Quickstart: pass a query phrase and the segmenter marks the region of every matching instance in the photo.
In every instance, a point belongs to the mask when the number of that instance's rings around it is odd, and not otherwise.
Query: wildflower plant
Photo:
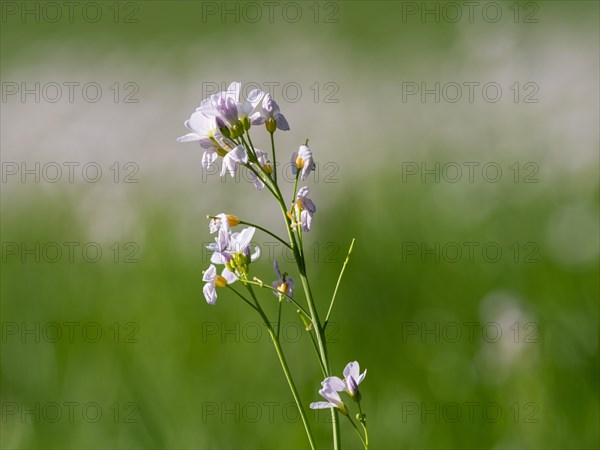
[[[276,157],[275,132],[290,131],[290,125],[272,96],[257,89],[251,91],[245,99],[241,95],[241,84],[235,81],[226,91],[215,94],[204,100],[185,124],[190,132],[179,138],[178,142],[197,142],[203,150],[202,165],[206,170],[221,161],[221,176],[234,176],[241,166],[250,171],[254,186],[271,194],[280,210],[287,232],[287,237],[280,237],[267,228],[225,213],[208,216],[210,233],[215,235],[215,242],[206,247],[212,252],[209,267],[203,272],[204,292],[207,303],[216,305],[218,295],[227,291],[239,298],[258,314],[266,326],[301,418],[311,449],[317,448],[303,402],[298,392],[280,340],[281,308],[292,307],[303,324],[314,348],[318,365],[324,377],[319,394],[327,401],[311,402],[310,409],[330,409],[331,415],[333,449],[341,448],[339,414],[345,416],[355,429],[365,449],[369,449],[366,416],[362,410],[359,386],[366,376],[366,369],[361,375],[358,362],[350,362],[343,371],[344,379],[335,376],[332,372],[325,332],[330,319],[338,290],[354,244],[353,240],[341,269],[324,321],[319,316],[315,296],[312,292],[307,270],[304,248],[304,233],[311,231],[317,207],[309,195],[309,186],[299,186],[299,182],[304,183],[316,165],[307,141],[290,155],[294,177],[293,190],[287,201],[278,182]],[[253,275],[253,266],[260,257],[260,248],[251,244],[257,230],[275,238],[292,252],[296,267],[290,273],[281,271],[278,261],[274,261],[274,282],[264,282]],[[268,133],[271,145],[271,156],[254,146],[251,135],[257,130]],[[263,303],[278,301],[276,321],[267,316]],[[349,407],[340,394],[346,396],[355,403],[358,411],[355,417],[362,427],[362,432],[352,418]],[[299,295],[294,281],[300,281],[304,295]],[[234,231],[239,226],[246,226],[238,231]]]

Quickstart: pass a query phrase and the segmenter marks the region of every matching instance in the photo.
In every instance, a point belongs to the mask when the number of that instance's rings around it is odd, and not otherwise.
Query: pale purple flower
[[[292,171],[295,176],[299,170],[301,171],[300,178],[303,182],[307,179],[309,175],[311,170],[315,170],[315,164],[313,158],[312,153],[309,147],[305,145],[301,145],[298,152],[294,152],[291,159],[292,165]]]
[[[323,382],[324,387],[326,384],[338,392],[345,391],[353,398],[357,396],[358,392],[358,385],[363,381],[366,376],[367,370],[360,374],[360,367],[358,362],[354,361],[347,364],[343,372],[345,379],[343,380],[335,376],[326,378]]]
[[[295,219],[291,226],[300,226],[303,231],[310,231],[312,226],[312,221],[313,215],[316,211],[316,207],[312,200],[308,198],[309,188],[305,186],[298,190],[296,201],[294,205]]]
[[[216,287],[224,287],[235,282],[237,280],[237,276],[225,267],[221,275],[218,275],[216,268],[212,263],[209,268],[203,273],[203,279],[206,283],[203,288],[203,292],[208,304],[215,304],[217,298]]]
[[[258,162],[268,175],[270,176],[272,169],[268,163],[268,157],[267,153],[259,149],[255,149],[256,157],[257,155]],[[254,172],[250,171],[250,176],[253,182],[255,187],[259,190],[264,189],[264,184],[260,177],[254,174]],[[255,163],[251,163],[251,164],[259,174],[262,171],[258,168],[257,168]]]
[[[294,282],[292,278],[287,276],[287,272],[282,275],[277,260],[274,260],[274,269],[279,279],[272,283],[272,287],[278,291],[273,291],[273,294],[279,297],[282,293],[292,298],[294,291]]]
[[[233,215],[229,214],[221,213],[211,219],[209,223],[209,229],[211,234],[217,232],[223,227],[228,231],[230,231],[230,228],[239,224],[240,222],[239,218]]]
[[[223,176],[228,172],[231,176],[231,177],[235,177],[236,172],[239,164],[244,164],[244,165],[248,163],[248,157],[245,147],[240,145],[234,148],[225,155],[223,159],[222,169],[220,175]]]
[[[314,402],[310,404],[310,409],[317,409],[338,408],[342,414],[348,415],[348,410],[346,406],[341,399],[339,395],[332,387],[328,385],[324,385],[322,389],[318,392],[327,402]]]
[[[258,125],[263,124],[271,119],[274,122],[275,128],[267,122],[268,132],[274,132],[276,128],[285,131],[290,129],[289,125],[285,117],[281,114],[279,106],[272,97],[270,93],[267,93],[264,97],[258,110],[250,116],[251,121],[253,125]]]
[[[234,82],[229,85],[227,90],[212,95],[209,100],[204,100],[199,109],[208,116],[215,116],[220,118],[231,128],[238,122],[250,117],[251,113],[261,100],[263,93],[260,89],[255,89],[250,92],[245,100],[240,99],[241,89],[241,82]]]
[[[254,253],[250,254],[250,242],[256,230],[254,227],[248,227],[239,232],[231,233],[228,228],[222,226],[219,230],[215,242],[208,245],[207,249],[213,252],[211,259],[211,263],[218,264],[226,264],[230,262],[236,254],[240,254],[248,258],[248,262],[253,262],[260,257],[260,247],[255,247]]]

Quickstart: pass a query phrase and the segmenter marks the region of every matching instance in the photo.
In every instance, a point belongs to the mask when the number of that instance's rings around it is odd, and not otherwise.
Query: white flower
[[[320,395],[328,401],[324,402],[314,402],[310,404],[310,408],[314,409],[338,408],[342,414],[348,415],[348,410],[346,406],[341,399],[339,395],[333,388],[328,385],[324,385],[322,389],[318,391]]]
[[[250,92],[246,100],[240,100],[241,88],[241,82],[234,82],[229,85],[227,90],[212,95],[209,100],[203,101],[199,110],[209,116],[215,116],[221,118],[230,128],[247,118],[249,119],[251,113],[259,103],[264,93],[259,89],[255,89]]]
[[[313,215],[316,211],[316,207],[310,198],[308,198],[309,188],[305,186],[299,189],[297,195],[297,199],[294,205],[295,219],[292,224],[292,228],[299,225],[303,231],[310,231],[312,226],[312,219]]]
[[[222,275],[218,275],[216,268],[212,263],[209,268],[204,272],[203,279],[206,283],[203,289],[204,295],[208,304],[215,304],[217,298],[216,287],[224,287],[231,284],[237,280],[237,276],[226,268],[223,270]]]
[[[259,163],[264,170],[270,176],[272,169],[268,162],[268,157],[267,153],[259,149],[254,149]],[[264,184],[260,177],[254,174],[254,172],[250,171],[250,176],[256,188],[260,190],[264,188]],[[259,174],[262,171],[258,168],[257,168],[255,163],[251,163],[251,164]]]
[[[313,159],[312,152],[307,145],[301,145],[298,152],[294,152],[291,159],[292,165],[292,171],[295,176],[300,169],[301,173],[300,177],[302,181],[305,181],[309,174],[311,170],[315,170],[315,164]]]
[[[282,274],[279,267],[277,260],[274,260],[274,269],[279,279],[272,283],[272,287],[278,291],[273,291],[273,294],[279,297],[282,293],[292,298],[294,291],[294,282],[292,278],[288,277],[286,273]]]
[[[250,255],[250,242],[256,230],[254,227],[248,227],[239,232],[231,234],[228,228],[222,226],[219,231],[214,243],[208,245],[207,248],[213,252],[211,259],[211,263],[218,264],[241,263],[241,260],[237,261],[234,260],[236,255],[239,254],[246,260],[245,263],[253,262],[260,257],[260,247],[255,247],[254,253]]]
[[[241,222],[237,216],[229,214],[221,213],[214,217],[212,217],[209,223],[209,229],[211,234],[220,231],[221,227],[225,227],[227,231],[230,231],[230,227],[233,227],[239,224]]]
[[[285,117],[281,113],[278,105],[272,97],[270,93],[267,93],[263,99],[259,109],[255,113],[250,116],[251,121],[253,125],[259,125],[266,122],[267,130],[272,133],[276,128],[285,131],[290,129],[289,125]]]
[[[228,172],[234,178],[239,164],[244,164],[244,165],[248,163],[248,156],[246,150],[243,146],[237,146],[230,151],[224,156],[223,161],[221,173],[220,175],[223,176]]]
[[[345,391],[354,399],[358,393],[358,385],[363,381],[366,376],[367,370],[360,374],[360,367],[358,362],[354,361],[347,364],[343,372],[345,379],[343,380],[335,376],[326,378],[323,382],[323,386],[327,385],[338,392]]]

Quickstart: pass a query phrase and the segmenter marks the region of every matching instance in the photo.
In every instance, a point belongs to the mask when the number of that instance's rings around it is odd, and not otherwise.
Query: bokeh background
[[[281,162],[308,137],[319,167],[308,183],[318,208],[313,231],[305,236],[316,297],[323,316],[351,238],[357,241],[338,298],[329,334],[333,368],[339,375],[348,361],[356,360],[369,371],[362,388],[373,448],[599,448],[598,368],[599,146],[599,5],[589,1],[483,2],[470,6],[461,3],[369,1],[309,2],[220,2],[166,1],[53,3],[2,1],[1,45],[2,259],[1,446],[14,449],[63,448],[307,448],[307,442],[264,326],[241,301],[223,292],[213,308],[202,299],[202,272],[207,266],[207,214],[229,212],[284,233],[275,202],[242,179],[225,181],[201,168],[201,150],[195,145],[174,142],[186,131],[182,124],[205,96],[235,80],[272,91],[292,129],[276,135]],[[317,400],[321,376],[308,339],[291,307],[283,315],[284,346],[304,403]],[[270,239],[256,235],[264,250],[255,275],[271,281],[273,256],[293,275],[292,263]],[[331,446],[326,414],[309,415],[321,448]],[[345,448],[361,448],[347,422],[341,422]],[[269,149],[266,132],[252,129],[255,144]],[[274,315],[275,300],[268,292],[261,299]]]

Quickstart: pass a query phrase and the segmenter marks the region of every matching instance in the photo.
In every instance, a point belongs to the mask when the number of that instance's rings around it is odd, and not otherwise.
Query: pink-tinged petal
[[[367,369],[365,369],[365,370],[360,376],[357,381],[357,384],[359,384],[363,381],[366,376],[367,372]]]
[[[216,276],[216,268],[215,266],[211,264],[209,268],[204,272],[203,277],[203,281],[208,282],[210,282],[214,280]]]
[[[260,247],[256,246],[255,249],[254,253],[251,256],[251,262],[253,262],[257,260],[260,257],[261,253]]]
[[[289,131],[290,127],[287,121],[283,115],[279,113],[274,116],[277,126],[277,128],[283,131]]]
[[[225,278],[226,279],[228,284],[232,284],[233,283],[238,279],[237,275],[233,272],[226,268],[225,267],[222,273],[223,278]]]
[[[211,169],[212,165],[217,158],[218,157],[217,153],[213,151],[208,150],[203,153],[202,160],[202,167],[206,170]]]
[[[206,300],[208,304],[215,304],[217,298],[216,289],[214,285],[214,284],[207,283],[203,288],[203,292]]]
[[[329,402],[313,402],[311,403],[310,404],[310,408],[313,409],[325,409],[338,407],[334,404]]]
[[[346,384],[343,380],[336,376],[332,376],[325,379],[322,383],[323,386],[328,386],[332,389],[338,392],[344,391],[346,388]]]
[[[191,142],[200,140],[202,138],[196,133],[193,132],[177,138],[177,142]]]
[[[266,121],[266,116],[263,115],[262,112],[258,111],[249,116],[252,125],[261,125],[265,123]]]
[[[264,92],[262,90],[258,89],[253,89],[248,95],[247,100],[252,106],[253,108],[257,106],[260,102],[264,96]]]
[[[358,362],[354,361],[347,364],[343,372],[344,377],[347,379],[351,376],[352,377],[356,380],[358,380],[360,372],[359,370],[359,366]]]
[[[228,155],[232,160],[238,163],[247,164],[248,162],[248,156],[246,151],[244,147],[242,146],[238,146],[228,153]]]

